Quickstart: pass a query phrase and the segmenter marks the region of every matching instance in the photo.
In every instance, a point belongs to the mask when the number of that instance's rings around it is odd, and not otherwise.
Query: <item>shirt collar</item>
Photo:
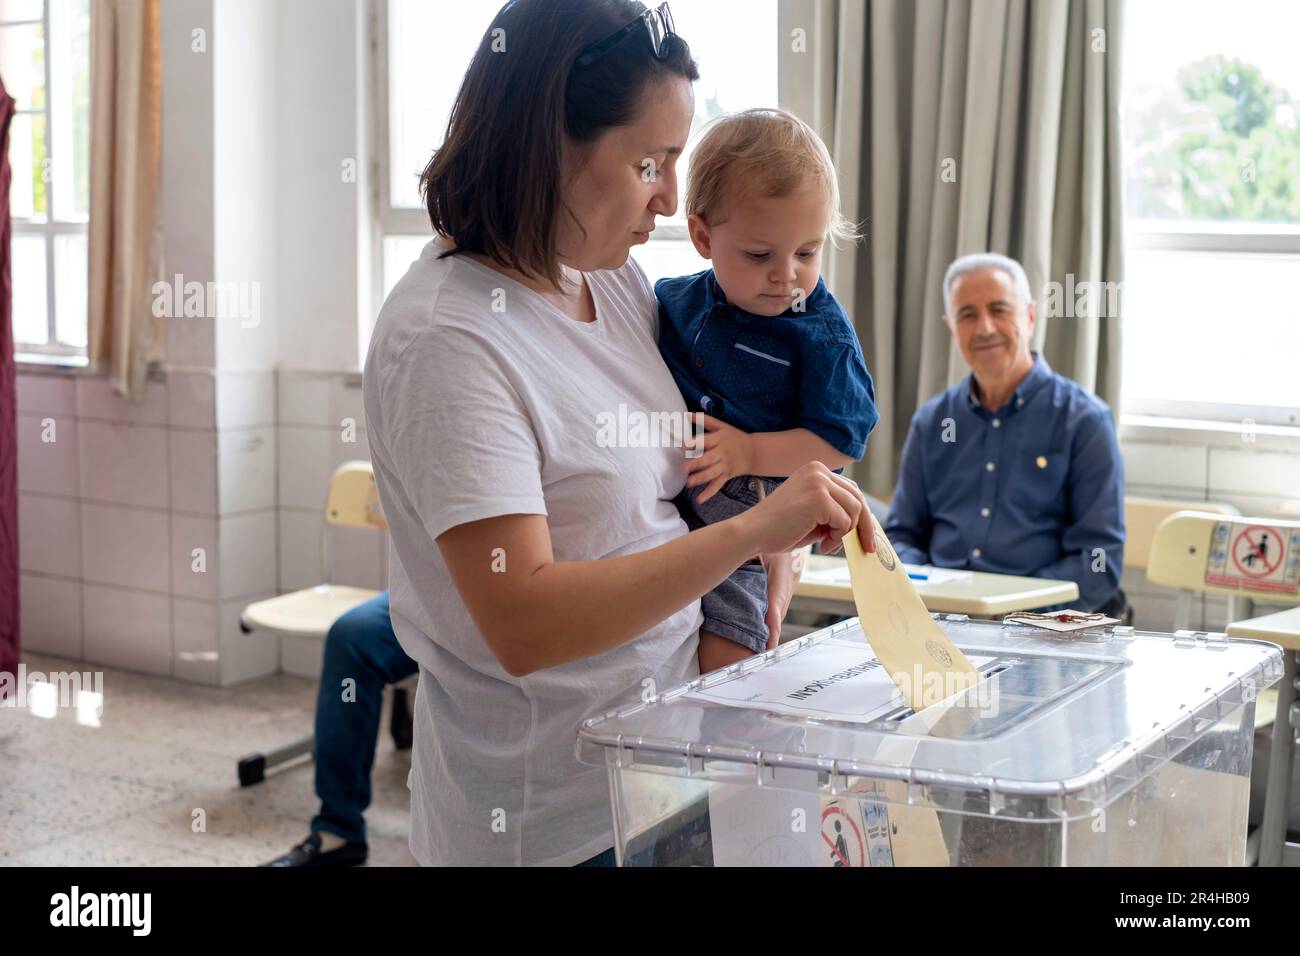
[[[1054,374],[1046,358],[1037,352],[1031,352],[1034,361],[1029,372],[1013,392],[1008,404],[1012,411],[1017,410],[1030,400],[1035,393],[1051,380]],[[965,378],[964,391],[969,407],[977,411],[984,407],[974,392],[975,379],[972,372]]]
[[[758,319],[767,319],[780,317],[758,316],[730,303],[717,281],[713,270],[709,268],[705,284],[705,301],[706,311],[719,310],[719,314],[725,315],[740,323],[745,323]],[[822,297],[828,293],[823,279],[819,277],[817,285],[805,300],[805,312],[816,311],[820,306]],[[788,309],[780,315],[787,315],[792,311]]]

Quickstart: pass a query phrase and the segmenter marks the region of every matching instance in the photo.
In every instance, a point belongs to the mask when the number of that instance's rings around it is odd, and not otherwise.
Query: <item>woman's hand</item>
[[[781,552],[759,555],[767,576],[767,608],[765,619],[769,631],[768,650],[778,646],[782,622],[787,611],[802,570],[802,561],[795,561],[805,553],[801,550],[796,552]]]
[[[746,533],[756,544],[756,554],[787,552],[817,542],[825,553],[839,550],[843,536],[856,526],[864,552],[874,552],[877,527],[860,488],[850,479],[835,473],[819,462],[812,462],[800,468],[758,504],[732,520],[743,524]]]
[[[684,446],[690,451],[698,448],[703,450],[699,456],[686,458],[685,467],[688,473],[686,487],[707,486],[698,498],[699,502],[708,501],[730,477],[752,474],[753,442],[750,434],[704,413],[693,413],[692,418],[707,430],[684,440]]]

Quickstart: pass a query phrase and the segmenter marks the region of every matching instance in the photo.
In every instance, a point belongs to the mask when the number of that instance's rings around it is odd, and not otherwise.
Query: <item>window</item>
[[[1145,0],[1127,5],[1123,110],[1127,220],[1124,296],[1124,409],[1131,413],[1300,425],[1300,390],[1295,363],[1300,353],[1300,302],[1296,291],[1300,268],[1300,61],[1295,52],[1295,38],[1300,35],[1300,4],[1263,0],[1238,0],[1229,9],[1215,0]]]
[[[382,291],[384,297],[430,237],[429,223],[418,193],[418,176],[441,137],[462,76],[479,41],[503,0],[464,0],[449,17],[446,6],[417,0],[389,0],[380,3],[376,27],[378,43],[379,137],[378,213]],[[777,0],[670,0],[676,29],[686,38],[700,67],[701,79],[695,86],[696,110],[691,136],[712,117],[743,108],[777,105]],[[661,220],[650,242],[632,252],[652,279],[698,271],[706,266],[691,246],[680,210],[677,217]],[[678,163],[679,181],[684,185],[690,157],[690,147]]]
[[[58,360],[84,355],[87,342],[87,228],[89,200],[89,0],[0,0],[0,55],[6,86],[17,107],[10,129],[9,157],[12,173],[10,207],[13,223],[12,260],[14,334],[17,352],[28,358]]]

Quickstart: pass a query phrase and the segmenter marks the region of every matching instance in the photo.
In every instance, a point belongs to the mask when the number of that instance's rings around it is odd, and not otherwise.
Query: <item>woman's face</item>
[[[691,82],[682,76],[647,84],[640,113],[630,125],[608,129],[593,142],[574,146],[563,158],[569,173],[563,197],[586,232],[586,237],[567,216],[562,218],[558,243],[559,258],[568,266],[583,271],[614,269],[623,265],[632,246],[647,242],[657,216],[672,216],[678,203],[676,164],[688,137],[695,104]]]

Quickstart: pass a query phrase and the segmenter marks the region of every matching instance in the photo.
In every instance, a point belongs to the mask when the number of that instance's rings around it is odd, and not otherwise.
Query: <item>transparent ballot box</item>
[[[614,713],[587,720],[578,728],[578,758],[608,769],[617,853],[622,866],[755,865],[771,866],[1232,865],[1244,864],[1255,699],[1282,676],[1282,655],[1276,645],[1203,633],[1159,634],[1121,626],[1062,634],[1028,626],[936,614],[939,624],[983,674],[980,684],[915,714],[876,660],[855,618]]]

